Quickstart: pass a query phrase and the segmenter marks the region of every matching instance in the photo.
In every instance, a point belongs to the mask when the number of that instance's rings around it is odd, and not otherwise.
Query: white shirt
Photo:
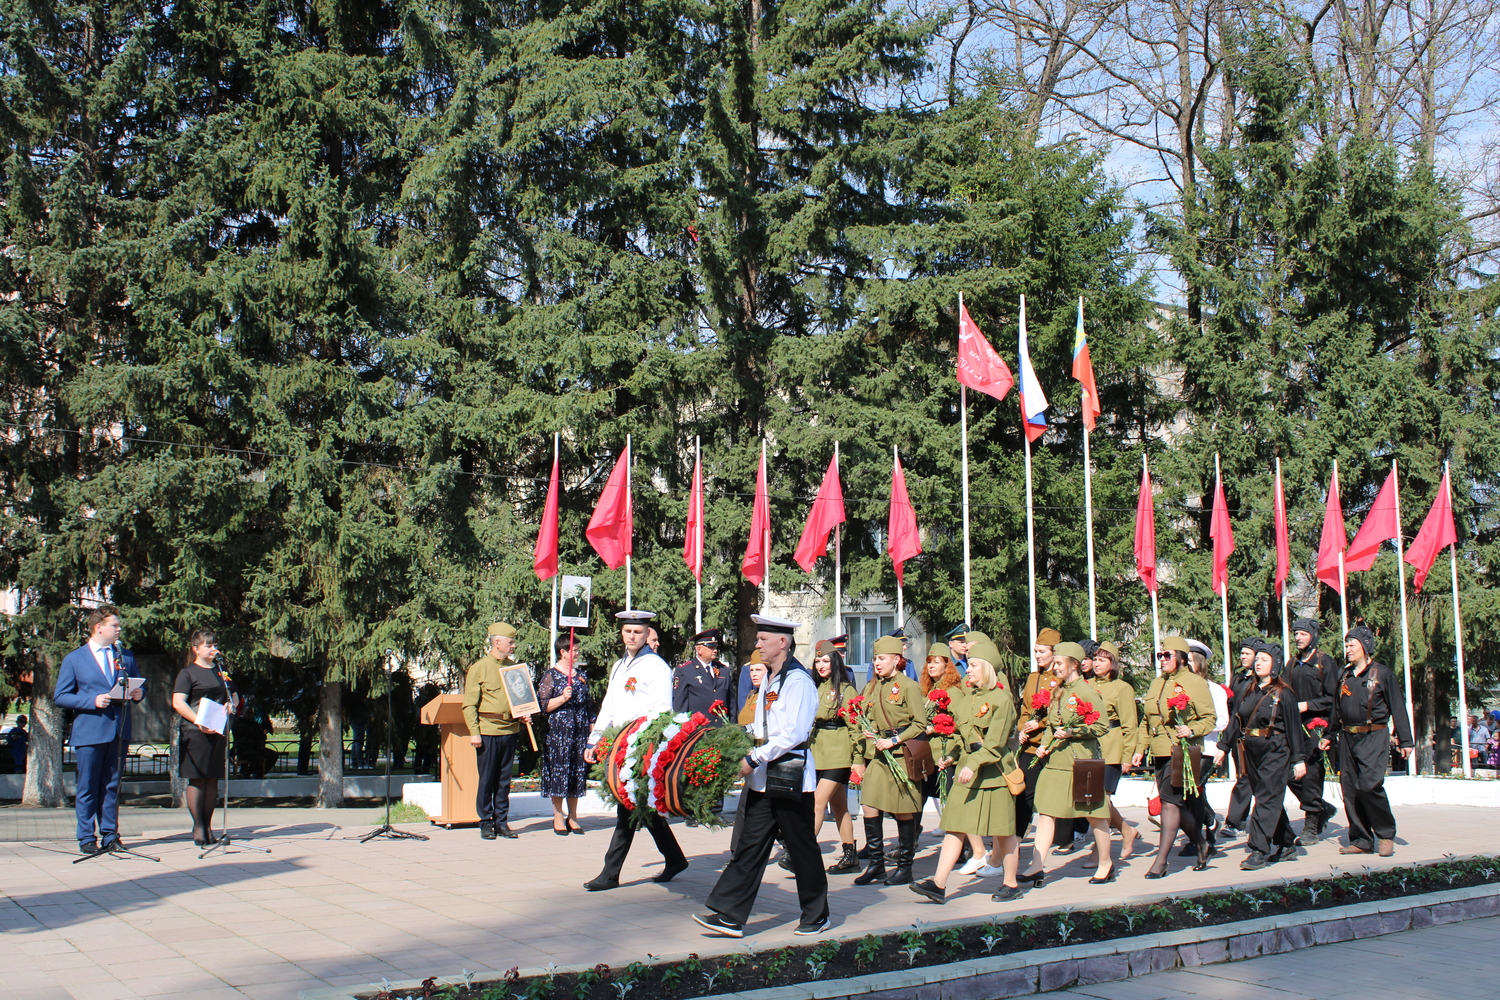
[[[118,650],[113,649],[111,644],[97,646],[90,640],[88,644],[89,648],[106,679],[113,683],[115,679],[115,669],[122,665]],[[106,661],[104,652],[106,648],[110,650],[110,661]]]
[[[1219,736],[1229,723],[1228,696],[1223,686],[1211,680],[1206,679],[1215,711],[1215,720],[1214,731],[1204,737],[1203,744],[1204,751],[1210,753],[1217,749]]]
[[[808,742],[817,712],[819,697],[815,681],[806,669],[787,670],[783,668],[774,678],[767,678],[758,697],[751,732],[757,739],[764,738],[767,742],[752,750],[748,758],[754,767],[748,779],[748,788],[758,792],[765,792],[767,776],[767,763],[790,753],[800,753],[804,760],[803,792],[812,792],[816,785],[816,776],[810,751],[792,749]],[[773,704],[766,705],[768,692],[776,692],[777,696]]]
[[[605,695],[587,741],[589,746],[596,745],[607,728],[627,723],[644,716],[650,718],[672,709],[672,671],[669,665],[647,646],[643,646],[637,656],[622,656],[611,668]]]

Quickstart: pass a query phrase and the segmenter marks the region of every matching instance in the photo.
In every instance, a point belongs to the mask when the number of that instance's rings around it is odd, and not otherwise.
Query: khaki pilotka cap
[[[487,633],[488,637],[501,636],[511,638],[518,638],[518,631],[508,623],[498,622],[488,626]]]

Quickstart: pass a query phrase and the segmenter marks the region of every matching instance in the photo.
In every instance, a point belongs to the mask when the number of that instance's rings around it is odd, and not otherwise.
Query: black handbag
[[[805,761],[803,757],[796,753],[788,753],[767,764],[765,795],[772,798],[791,800],[799,800],[804,793],[803,788]]]

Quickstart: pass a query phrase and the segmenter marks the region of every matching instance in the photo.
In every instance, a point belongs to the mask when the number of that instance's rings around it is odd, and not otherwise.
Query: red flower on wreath
[[[932,726],[934,733],[941,735],[952,735],[956,730],[955,718],[947,713],[937,713],[933,719]]]
[[[946,690],[939,688],[934,688],[927,696],[927,700],[931,702],[941,710],[945,710],[949,708],[951,704],[951,697]]]
[[[1034,711],[1038,711],[1048,708],[1051,703],[1051,690],[1045,691],[1038,691],[1033,694],[1031,701],[1031,706]]]

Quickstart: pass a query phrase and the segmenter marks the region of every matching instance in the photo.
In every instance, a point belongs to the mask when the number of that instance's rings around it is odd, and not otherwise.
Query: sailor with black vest
[[[1287,680],[1296,694],[1301,724],[1309,733],[1308,724],[1315,719],[1327,721],[1333,706],[1333,696],[1339,682],[1339,665],[1331,656],[1318,650],[1319,623],[1310,617],[1293,621],[1292,629],[1297,651],[1291,664]],[[1314,845],[1338,809],[1323,797],[1325,776],[1322,753],[1309,753],[1307,761],[1307,771],[1302,779],[1293,781],[1290,786],[1304,811],[1304,821],[1299,841],[1304,847]]]
[[[699,925],[724,936],[741,938],[754,904],[775,839],[783,838],[796,880],[801,916],[795,935],[816,935],[828,927],[827,879],[816,838],[814,810],[815,771],[809,743],[820,695],[809,671],[795,658],[793,634],[799,623],[764,615],[751,615],[756,627],[756,648],[768,671],[750,728],[758,744],[742,762],[744,808],[739,820],[739,839],[731,859],[706,902],[710,913],[692,916]]]
[[[1394,740],[1403,758],[1410,757],[1414,744],[1411,728],[1396,676],[1390,668],[1373,660],[1374,633],[1362,624],[1349,631],[1344,645],[1347,662],[1334,695],[1334,708],[1330,735],[1339,734],[1338,748],[1341,791],[1346,806],[1349,842],[1340,848],[1340,854],[1369,854],[1378,848],[1379,856],[1388,857],[1394,853],[1395,819],[1384,789],[1384,778],[1390,766],[1390,748]],[[1330,739],[1324,738],[1319,745],[1326,750],[1330,745]]]
[[[647,645],[648,622],[656,616],[652,612],[636,610],[617,612],[625,654],[612,665],[598,716],[589,735],[584,759],[596,763],[595,749],[605,730],[644,717],[653,718],[672,709],[672,674],[669,665]],[[618,886],[620,873],[634,837],[631,811],[622,805],[617,808],[617,822],[600,874],[583,886],[590,891],[608,890]],[[648,829],[664,859],[664,868],[652,881],[665,884],[688,867],[688,862],[664,818],[659,813],[647,812],[643,825]]]

